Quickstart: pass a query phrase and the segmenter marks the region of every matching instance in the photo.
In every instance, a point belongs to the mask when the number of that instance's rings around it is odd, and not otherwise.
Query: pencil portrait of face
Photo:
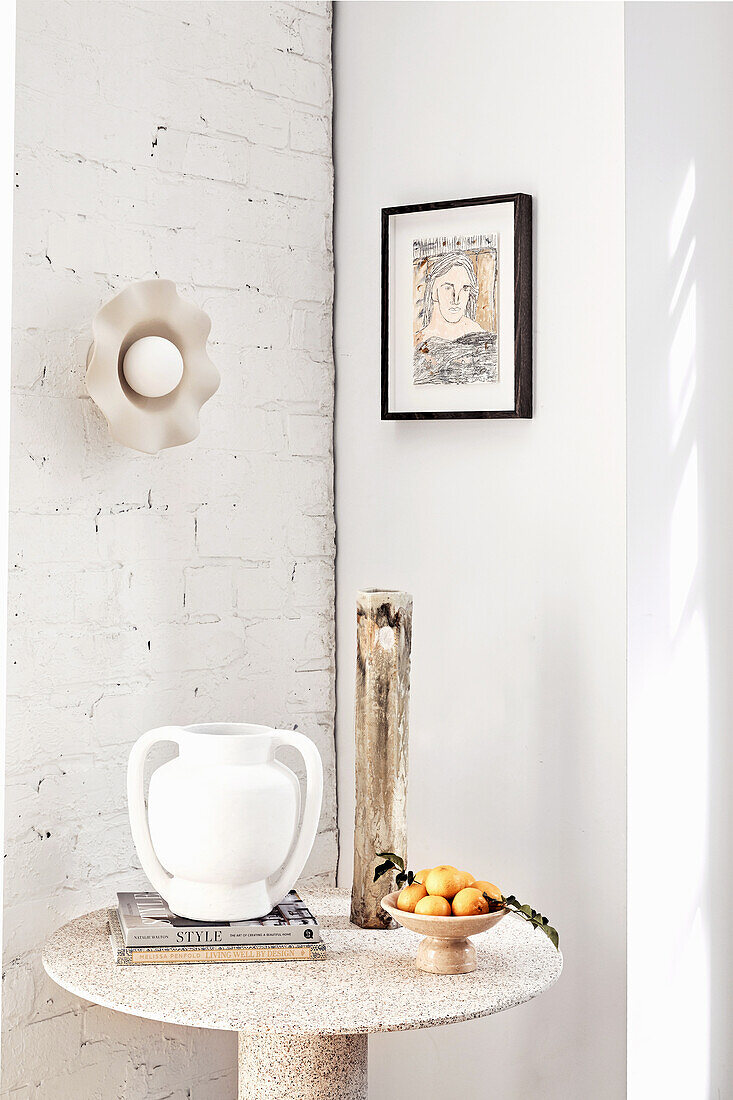
[[[413,381],[414,385],[435,384],[465,384],[475,382],[493,382],[498,380],[498,242],[496,234],[417,240],[413,241],[413,295],[414,309],[413,332]]]
[[[476,312],[478,297],[478,283],[472,262],[467,255],[460,253],[448,253],[435,261],[428,273],[425,288],[423,316],[425,322],[423,331],[425,336],[437,335],[445,339],[454,340],[470,331],[480,331],[481,327],[476,321]]]

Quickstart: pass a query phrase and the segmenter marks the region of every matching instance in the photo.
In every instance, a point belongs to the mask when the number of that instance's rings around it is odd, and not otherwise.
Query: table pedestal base
[[[256,1035],[239,1033],[239,1100],[368,1100],[368,1035],[293,1037],[271,1034]]]

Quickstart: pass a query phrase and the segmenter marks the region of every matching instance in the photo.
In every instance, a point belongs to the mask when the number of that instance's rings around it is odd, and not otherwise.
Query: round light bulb
[[[135,341],[125,353],[122,366],[124,377],[131,388],[143,397],[156,398],[166,396],[178,386],[183,375],[184,365],[181,354],[176,345],[169,340],[159,336],[148,336]]]

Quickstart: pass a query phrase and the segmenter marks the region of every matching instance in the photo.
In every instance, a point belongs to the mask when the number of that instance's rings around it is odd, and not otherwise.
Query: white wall
[[[0,327],[3,333],[3,356],[0,368],[0,709],[4,706],[6,695],[7,668],[8,529],[10,422],[10,386],[11,380],[10,361],[12,301],[12,284],[10,276],[1,282]],[[13,170],[13,154],[15,78],[15,13],[12,9],[7,27],[8,34],[2,46],[2,70],[4,75],[0,83],[0,120],[0,131],[2,143],[2,173],[9,179]],[[3,267],[9,273],[12,267],[12,203],[8,201],[2,211]],[[5,781],[0,783],[0,832],[3,853],[5,849]],[[3,778],[5,771],[5,722],[0,720],[0,767]],[[0,944],[3,936],[3,880],[0,876]],[[2,1049],[0,1044],[0,1080],[2,1073]]]
[[[414,594],[410,793],[410,861],[413,866],[448,861],[490,878],[548,913],[560,929],[566,959],[564,977],[550,993],[514,1013],[442,1029],[372,1039],[371,1093],[378,1096],[397,1080],[419,1085],[421,1099],[456,1095],[534,1095],[546,1100],[619,1100],[625,1082],[625,642],[623,14],[620,4],[345,3],[335,6],[336,205],[337,723],[342,884],[350,884],[353,792],[354,593],[362,586],[404,587]],[[525,190],[535,196],[535,419],[528,421],[381,423],[379,417],[380,206]]]
[[[695,1100],[733,1096],[733,958],[729,916],[733,906],[733,775],[731,665],[733,642],[733,589],[731,585],[733,466],[730,300],[733,283],[733,69],[733,4],[633,4],[626,7],[628,421],[629,659],[629,1096]]]
[[[247,720],[296,726],[317,740],[328,772],[322,826],[309,871],[331,877],[336,859],[333,730],[333,556],[332,473],[330,10],[329,4],[27,3],[19,8],[12,434],[10,640],[5,909],[3,1095],[18,1100],[228,1100],[235,1096],[235,1036],[154,1025],[83,1004],[44,978],[38,956],[44,937],[73,915],[113,902],[116,890],[144,885],[132,846],[123,794],[129,746],[143,730],[168,722]],[[160,273],[212,315],[211,355],[223,375],[220,391],[203,410],[200,440],[152,458],[115,445],[84,387],[84,364],[95,310],[128,281]]]

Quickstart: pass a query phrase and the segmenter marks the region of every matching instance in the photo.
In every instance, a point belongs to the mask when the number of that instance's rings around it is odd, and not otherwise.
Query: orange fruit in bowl
[[[466,874],[449,865],[439,865],[431,870],[427,876],[424,884],[429,895],[438,896],[448,899],[452,898],[467,885],[466,880]]]
[[[451,905],[447,898],[437,895],[427,895],[417,902],[414,911],[416,915],[447,916],[451,916]]]
[[[452,914],[455,916],[468,916],[486,913],[490,910],[488,903],[479,890],[469,887],[463,889],[457,893],[453,899],[452,906]]]
[[[426,897],[427,893],[425,886],[415,881],[403,889],[400,893],[397,899],[396,906],[399,910],[411,913],[415,911],[416,904],[422,899]]]
[[[475,880],[471,885],[482,893],[486,893],[491,898],[496,901],[501,902],[503,899],[502,894],[498,887],[486,880]]]
[[[474,876],[468,872],[463,872],[464,876],[466,880],[466,885],[472,885],[475,880]]]
[[[427,876],[432,868],[427,868],[418,872],[415,876],[415,880],[423,884],[424,884]]]

